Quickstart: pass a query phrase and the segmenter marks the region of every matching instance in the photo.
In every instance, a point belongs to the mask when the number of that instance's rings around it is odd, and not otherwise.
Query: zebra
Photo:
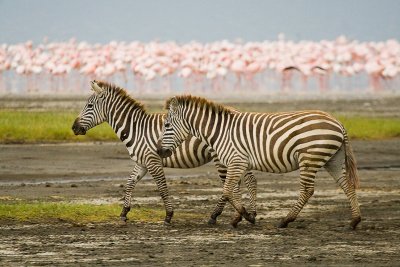
[[[124,89],[109,83],[93,80],[91,84],[92,93],[83,109],[73,123],[72,129],[75,135],[84,135],[90,129],[104,122],[108,122],[121,141],[125,144],[131,158],[135,163],[126,185],[123,207],[119,218],[126,223],[127,215],[131,208],[131,194],[136,185],[148,171],[155,181],[166,209],[165,224],[170,224],[173,215],[173,211],[164,174],[163,167],[180,168],[194,168],[213,161],[218,171],[220,179],[224,183],[226,175],[226,167],[221,164],[213,150],[198,138],[188,137],[168,159],[161,159],[157,152],[157,144],[163,125],[165,114],[151,114],[147,112],[142,104],[130,97]],[[256,188],[255,179],[252,173],[248,172],[243,179],[250,192],[250,215],[245,218],[254,224],[256,213]],[[222,213],[226,201],[221,198],[215,208],[208,222],[215,225],[217,217]],[[234,190],[235,199],[240,202],[241,198],[239,183]],[[235,227],[242,218],[238,212],[231,223]]]
[[[340,122],[327,113],[320,111],[305,111],[274,113],[260,113],[242,112],[211,102],[204,98],[188,95],[171,97],[166,103],[168,113],[164,123],[161,146],[159,150],[160,156],[164,157],[173,150],[190,134],[204,141],[215,150],[220,160],[228,169],[222,197],[230,202],[242,216],[247,212],[243,206],[232,198],[232,189],[245,171],[254,170],[275,173],[285,173],[300,169],[300,194],[295,204],[285,218],[280,221],[277,227],[286,228],[290,222],[294,221],[301,210],[314,192],[314,182],[317,171],[323,166],[344,191],[351,205],[352,219],[350,225],[354,230],[361,220],[361,216],[356,191],[359,185],[359,180],[355,160],[346,130]]]

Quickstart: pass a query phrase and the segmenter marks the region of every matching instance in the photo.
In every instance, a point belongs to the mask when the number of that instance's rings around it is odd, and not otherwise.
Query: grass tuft
[[[121,205],[117,204],[105,204],[101,205],[85,204],[80,204],[64,202],[13,202],[15,203],[0,204],[0,220],[9,220],[21,222],[55,222],[59,221],[75,223],[88,223],[111,222],[119,220],[119,215],[121,211]],[[133,208],[129,213],[128,216],[130,220],[146,222],[155,222],[162,221],[165,216],[165,210],[157,208],[141,208]],[[179,218],[198,218],[199,214],[184,213],[178,214]]]
[[[74,121],[78,114],[78,112],[56,111],[49,112],[49,111],[30,112],[26,111],[12,111],[2,110],[0,113],[0,142],[5,143],[19,143],[48,142],[71,141],[108,141],[117,140],[116,135],[108,124],[104,123],[92,129],[84,136],[75,136],[71,128]]]
[[[339,121],[344,125],[348,133],[350,138],[355,139],[375,140],[380,139],[396,138],[400,137],[400,119],[396,118],[372,118],[357,116],[352,117],[338,116]]]

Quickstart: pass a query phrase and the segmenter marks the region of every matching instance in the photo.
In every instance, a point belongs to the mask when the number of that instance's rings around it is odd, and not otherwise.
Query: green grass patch
[[[357,116],[352,117],[340,116],[336,116],[342,123],[345,127],[351,139],[381,139],[396,138],[400,137],[400,118],[372,118]]]
[[[107,141],[118,140],[116,135],[108,124],[104,123],[92,129],[84,136],[75,136],[71,128],[73,123],[79,112],[55,111],[32,112],[24,111],[12,111],[2,110],[0,113],[0,142],[4,143],[45,142],[72,141]]]
[[[59,142],[66,141],[70,142],[93,141],[111,141],[118,140],[114,132],[108,124],[104,123],[88,131],[85,136],[75,136],[71,129],[74,120],[80,112],[76,111],[37,111],[33,112],[25,111],[0,110],[0,143],[24,143],[47,142]],[[344,125],[352,139],[378,139],[395,138],[400,137],[400,118],[373,118],[358,116],[336,116]]]
[[[80,204],[64,202],[16,202],[14,203],[0,204],[0,220],[9,220],[23,222],[56,222],[61,221],[75,223],[87,223],[114,222],[119,220],[119,215],[121,211],[121,205],[117,204],[105,204],[101,205],[87,204]],[[134,208],[129,212],[128,217],[131,220],[147,222],[154,222],[163,221],[165,216],[165,210],[158,208],[144,208]],[[176,216],[182,219],[198,218],[201,215],[188,213],[181,213]]]

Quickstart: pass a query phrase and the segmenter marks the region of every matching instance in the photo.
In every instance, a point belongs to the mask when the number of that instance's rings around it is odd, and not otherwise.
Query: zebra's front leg
[[[301,167],[300,170],[300,184],[301,186],[299,198],[291,210],[287,215],[278,225],[279,228],[286,228],[290,222],[293,222],[297,217],[297,216],[314,192],[314,186],[315,176],[317,171],[313,168]]]
[[[245,219],[250,222],[250,223],[255,224],[256,211],[256,180],[254,176],[251,172],[246,172],[244,176],[245,183],[247,188],[249,192],[250,201],[250,206],[249,211],[246,216]],[[233,196],[235,200],[236,203],[239,203],[239,205],[243,205],[241,203],[242,195],[240,191],[240,184],[241,180],[240,179],[238,185],[234,188],[233,192]],[[237,213],[236,217],[232,220],[231,224],[236,228],[238,223],[243,220],[242,219],[242,215],[239,213]]]
[[[238,183],[246,169],[247,169],[248,163],[243,161],[236,161],[231,163],[231,164],[228,168],[227,176],[226,180],[224,184],[222,199],[226,201],[229,201],[239,214],[245,218],[246,220],[251,221],[252,219],[250,215],[242,204],[234,195],[234,188]],[[237,226],[236,220],[232,220],[232,226],[235,227]]]
[[[208,222],[211,226],[212,225],[216,224],[216,220],[219,215],[221,215],[224,208],[227,202],[226,198],[225,198],[222,196],[221,196]],[[238,201],[241,201],[240,184],[240,183],[236,185],[233,191],[234,198]],[[231,224],[235,224],[233,222],[236,221],[235,226],[241,221],[242,221],[242,216],[238,213],[237,212],[234,219]]]
[[[222,197],[218,200],[218,202],[212,213],[208,222],[208,224],[213,225],[215,225],[217,221],[217,217],[221,214],[225,206],[226,202]],[[219,160],[216,156],[216,154],[215,153],[214,163],[217,169],[222,185],[224,185],[226,177],[227,169],[224,165],[221,164]]]
[[[218,202],[212,213],[208,222],[208,223],[212,225],[216,224],[217,217],[222,214],[222,212],[225,206],[227,201],[222,197],[221,197]],[[225,166],[220,163],[217,157],[215,157],[214,162],[218,171],[219,175],[222,185],[224,185],[226,177],[227,169]],[[234,194],[238,194],[235,198],[241,200],[240,187],[240,182],[235,186],[234,193]],[[239,214],[235,217],[238,222],[239,222],[243,219],[242,218],[240,214]]]
[[[241,180],[239,180],[238,184],[234,187],[233,192],[233,196],[234,202],[240,204],[238,205],[242,205],[241,199],[242,201],[242,195],[240,190]],[[235,229],[237,227],[238,223],[242,221],[242,215],[238,212],[236,210],[235,215],[236,216],[232,219],[231,224]]]
[[[155,160],[148,164],[148,170],[154,179],[158,188],[159,193],[164,203],[164,204],[166,211],[166,216],[164,220],[164,224],[166,225],[170,225],[172,217],[173,217],[173,210],[171,202],[165,177],[161,161]]]
[[[137,164],[135,164],[134,168],[127,182],[126,187],[123,207],[120,215],[120,219],[124,222],[128,221],[127,215],[131,208],[131,200],[132,192],[135,187],[135,186],[144,176],[147,172],[147,169]]]
[[[208,224],[213,225],[215,225],[217,221],[217,217],[220,215],[221,215],[226,203],[226,200],[221,197],[218,201],[218,202],[212,213],[208,222]]]
[[[253,172],[247,172],[244,177],[244,180],[248,190],[249,194],[249,199],[250,205],[249,210],[250,222],[254,224],[255,222],[255,218],[257,214],[256,209],[256,200],[257,186],[257,182],[255,176],[251,173]]]

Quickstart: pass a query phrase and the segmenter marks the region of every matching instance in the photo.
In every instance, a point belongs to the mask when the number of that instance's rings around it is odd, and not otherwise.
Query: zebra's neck
[[[122,142],[126,143],[133,138],[134,138],[138,131],[137,132],[138,127],[136,126],[143,124],[146,119],[149,115],[143,108],[143,107],[136,102],[129,98],[119,95],[115,95],[117,96],[110,97],[106,106],[107,121]]]
[[[188,111],[184,113],[188,114],[187,121],[189,122],[191,134],[197,137],[205,142],[216,151],[223,149],[228,138],[230,127],[232,120],[232,114],[225,112],[220,112],[210,109],[206,109],[203,107],[197,109],[193,112]]]

